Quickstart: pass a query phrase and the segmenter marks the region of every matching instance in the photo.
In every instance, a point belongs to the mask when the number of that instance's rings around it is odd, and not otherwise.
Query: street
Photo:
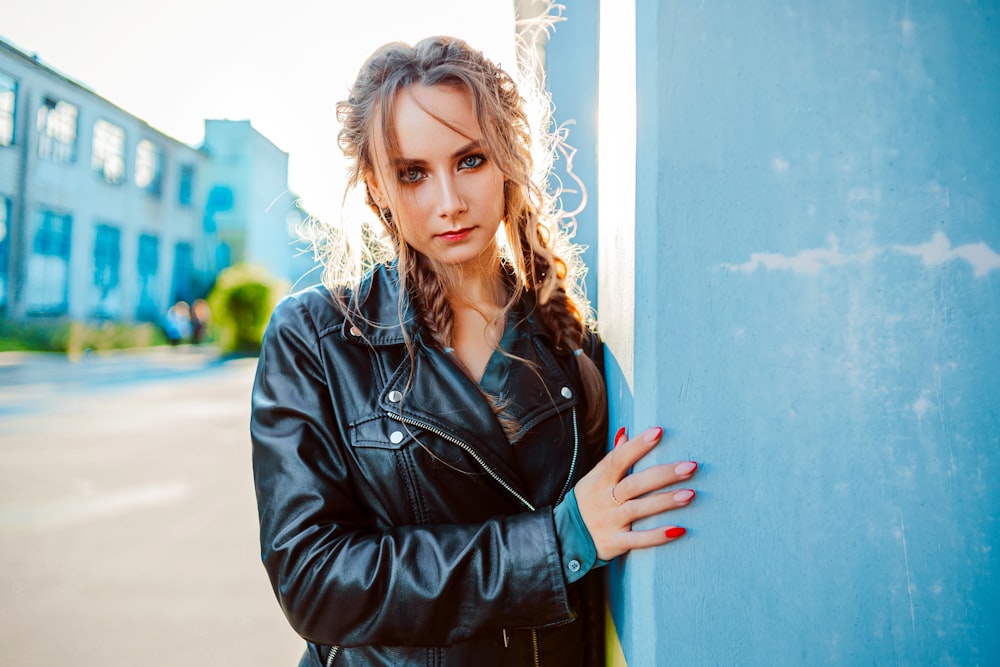
[[[0,663],[8,667],[67,664],[80,667],[237,665],[256,667],[296,666],[303,644],[285,622],[260,564],[248,431],[249,398],[255,359],[219,360],[211,351],[180,348],[89,357],[72,364],[57,355],[0,354]]]

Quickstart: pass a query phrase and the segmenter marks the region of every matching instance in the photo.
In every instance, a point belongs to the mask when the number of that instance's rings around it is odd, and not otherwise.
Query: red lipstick
[[[439,234],[438,237],[447,242],[456,242],[464,239],[472,232],[473,228],[460,228],[462,229],[452,230]]]

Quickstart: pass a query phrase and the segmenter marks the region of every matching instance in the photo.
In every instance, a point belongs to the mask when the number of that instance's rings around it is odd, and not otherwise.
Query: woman
[[[288,297],[277,307],[266,334],[253,395],[252,434],[264,564],[289,622],[308,642],[302,665],[579,665],[603,663],[603,585],[593,569],[632,549],[664,544],[684,534],[678,526],[632,532],[631,522],[691,503],[693,490],[652,493],[692,477],[694,462],[655,466],[631,475],[630,467],[657,444],[662,429],[650,429],[630,440],[620,428],[613,451],[602,459],[607,435],[601,345],[584,321],[585,306],[570,296],[567,263],[557,252],[558,232],[552,200],[531,179],[530,128],[523,100],[510,76],[460,40],[438,37],[414,45],[386,44],[367,61],[338,113],[341,146],[353,164],[351,185],[365,189],[367,202],[382,224],[390,254],[353,283],[337,273],[348,248],[338,247],[329,261],[325,284]],[[369,252],[375,240],[369,235],[361,249]]]

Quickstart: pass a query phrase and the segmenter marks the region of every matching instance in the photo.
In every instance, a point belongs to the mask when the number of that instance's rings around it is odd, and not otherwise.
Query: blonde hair
[[[338,143],[350,163],[345,199],[351,191],[364,190],[366,204],[382,223],[382,235],[365,225],[352,241],[345,233],[334,234],[324,248],[324,282],[334,294],[346,295],[345,286],[356,285],[363,273],[378,263],[397,259],[402,296],[410,295],[417,314],[441,348],[450,347],[454,316],[444,288],[449,279],[447,270],[407,246],[389,208],[379,208],[368,190],[365,177],[378,172],[375,150],[387,152],[390,164],[399,154],[394,124],[396,93],[412,84],[461,86],[470,92],[486,151],[505,178],[503,193],[503,219],[506,242],[499,251],[513,283],[504,314],[527,290],[534,294],[539,318],[552,336],[557,354],[576,354],[588,409],[585,418],[588,434],[597,438],[604,427],[606,401],[603,377],[589,356],[577,352],[584,345],[587,329],[594,324],[582,288],[583,266],[562,222],[557,193],[549,193],[542,187],[561,136],[549,131],[551,105],[539,86],[525,85],[533,94],[525,96],[509,74],[459,38],[436,36],[411,45],[395,42],[380,47],[363,65],[346,99],[337,104],[336,113],[341,126]],[[531,118],[528,99],[544,100],[539,118]],[[346,302],[347,316],[358,315],[355,307]],[[535,71],[531,66],[521,66],[520,73]]]

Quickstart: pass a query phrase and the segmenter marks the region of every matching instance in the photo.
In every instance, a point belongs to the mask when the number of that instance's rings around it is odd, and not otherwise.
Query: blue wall
[[[635,0],[633,43],[602,33],[602,52],[631,48],[636,55],[635,220],[600,219],[600,316],[608,341],[613,420],[636,430],[661,422],[670,436],[646,464],[692,458],[702,461],[694,506],[669,519],[689,528],[689,536],[667,548],[633,554],[611,569],[613,617],[628,665],[988,665],[1000,662],[1000,166],[1000,11],[996,2],[869,1],[707,2]],[[618,184],[601,182],[601,208],[622,191]],[[598,154],[624,137],[600,136]],[[602,10],[620,12],[624,3],[603,3]]]
[[[566,212],[578,211],[574,217],[576,228],[574,242],[586,248],[582,256],[587,267],[596,267],[598,249],[596,167],[597,79],[598,55],[598,0],[574,0],[564,13],[564,21],[557,22],[546,45],[546,73],[547,87],[552,96],[554,107],[554,122],[565,131],[568,149],[558,155],[553,169],[555,178],[552,185],[563,189],[561,204]],[[598,296],[597,271],[590,270],[585,278],[587,297],[596,305]]]

